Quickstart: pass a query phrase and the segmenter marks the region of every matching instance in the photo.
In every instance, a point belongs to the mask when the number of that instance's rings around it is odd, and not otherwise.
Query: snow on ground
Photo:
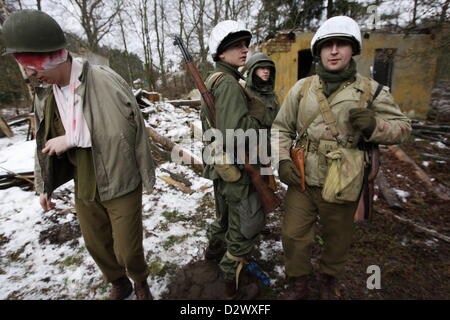
[[[104,283],[101,273],[85,248],[83,238],[79,237],[61,244],[52,244],[47,239],[42,240],[42,234],[63,224],[77,224],[76,215],[72,213],[70,202],[54,199],[58,209],[45,212],[40,208],[38,196],[33,192],[14,187],[0,191],[0,299],[105,299],[109,294],[110,286]],[[214,202],[212,182],[199,176],[188,166],[166,162],[156,169],[156,181],[153,194],[143,194],[144,249],[150,272],[149,283],[154,299],[163,299],[171,279],[175,272],[190,262],[202,259],[207,242],[206,233],[207,225],[214,220]],[[166,103],[152,105],[155,112],[150,115],[146,125],[151,125],[161,134],[200,155],[201,142],[192,140],[189,122],[199,119],[198,111],[186,107],[178,108]],[[35,142],[26,140],[28,126],[12,127],[15,134],[12,138],[0,138],[0,166],[15,172],[33,171]],[[184,175],[192,184],[193,194],[189,195],[180,191],[169,185],[159,177],[169,175],[160,169],[166,169],[173,173]],[[268,260],[281,253],[281,241],[268,240],[260,242],[261,260]],[[55,193],[70,193],[69,200],[73,202],[74,182],[69,182],[56,190]],[[276,274],[284,272],[283,266],[278,265]],[[129,299],[135,299],[133,294]]]

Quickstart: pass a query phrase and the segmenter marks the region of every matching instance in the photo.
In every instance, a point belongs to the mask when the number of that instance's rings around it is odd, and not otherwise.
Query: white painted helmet
[[[317,49],[319,43],[323,41],[324,39],[337,37],[338,38],[350,38],[355,43],[353,55],[357,55],[360,54],[362,46],[361,35],[360,29],[356,21],[351,18],[347,16],[337,16],[329,19],[322,24],[315,34],[311,42],[311,50],[314,57],[320,55]]]
[[[223,49],[228,45],[237,41],[242,40],[247,40],[247,47],[251,40],[252,36],[251,32],[247,29],[243,23],[237,21],[231,20],[226,20],[217,24],[213,29],[210,35],[209,40],[209,51],[213,59],[216,59],[216,56],[224,51]],[[232,39],[233,41],[226,43],[228,39]]]

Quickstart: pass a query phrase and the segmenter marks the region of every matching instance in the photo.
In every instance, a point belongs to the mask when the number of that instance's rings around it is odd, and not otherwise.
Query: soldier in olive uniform
[[[36,78],[47,86],[35,88],[34,107],[36,118],[36,129],[35,187],[40,196],[40,204],[45,211],[53,209],[52,194],[56,188],[73,179],[75,183],[75,207],[86,247],[103,274],[106,281],[112,283],[112,290],[109,299],[118,300],[128,297],[133,292],[132,278],[137,299],[142,300],[153,299],[147,281],[149,273],[143,250],[142,197],[143,186],[151,193],[155,180],[154,165],[143,119],[131,89],[121,77],[108,67],[92,65],[88,62],[72,58],[66,48],[67,42],[64,33],[56,21],[44,12],[35,10],[22,10],[14,13],[4,22],[3,29],[7,53],[12,54],[24,68],[28,75]]]
[[[237,176],[230,180],[220,175],[217,167],[209,163],[205,163],[204,177],[213,180],[216,206],[216,219],[208,228],[209,245],[205,253],[205,258],[209,260],[220,259],[219,266],[224,276],[226,291],[226,299],[254,299],[258,293],[258,287],[254,282],[244,286],[239,285],[239,275],[246,258],[254,246],[255,241],[265,223],[265,218],[261,203],[248,175],[243,171],[237,171]],[[252,34],[241,23],[227,19],[213,28],[209,40],[209,48],[215,63],[215,68],[206,81],[207,88],[211,90],[214,96],[216,113],[215,119],[211,119],[211,113],[203,102],[201,116],[203,132],[213,128],[217,129],[223,138],[224,147],[227,142],[226,130],[244,130],[253,129],[257,131],[260,127],[265,115],[265,109],[263,105],[250,103],[249,95],[237,80],[243,79],[238,69],[245,63]]]
[[[373,109],[368,109],[367,104],[372,98],[379,84],[373,80],[362,76],[356,72],[356,63],[351,57],[361,52],[361,36],[359,27],[353,19],[343,16],[330,18],[320,27],[311,42],[311,48],[314,56],[320,57],[316,70],[317,75],[300,80],[290,89],[272,127],[272,146],[279,146],[271,151],[274,157],[279,160],[279,172],[280,180],[289,186],[285,201],[286,210],[282,224],[282,240],[285,256],[285,269],[290,284],[280,299],[306,299],[308,294],[308,276],[312,270],[310,258],[316,220],[320,217],[319,221],[323,227],[324,248],[319,264],[320,274],[319,288],[321,299],[335,299],[339,297],[336,288],[336,277],[341,273],[348,258],[348,253],[354,229],[354,215],[358,201],[338,203],[333,203],[323,200],[322,193],[328,170],[327,153],[339,147],[354,149],[360,140],[381,144],[400,144],[407,138],[411,129],[410,121],[401,111],[393,99],[388,87],[384,87],[372,103]],[[300,173],[290,157],[290,149],[294,141],[306,148],[305,165],[306,190],[302,193],[299,187]],[[325,123],[320,107],[328,104],[328,112],[335,121],[334,125],[335,133],[329,122]],[[296,136],[301,133],[306,128],[305,134],[297,140]]]

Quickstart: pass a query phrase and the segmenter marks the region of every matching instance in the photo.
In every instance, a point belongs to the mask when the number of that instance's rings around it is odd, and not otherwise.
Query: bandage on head
[[[25,68],[38,71],[48,71],[56,68],[60,64],[66,61],[68,57],[68,51],[65,49],[61,49],[56,51],[51,52],[39,53],[13,53],[16,60]]]

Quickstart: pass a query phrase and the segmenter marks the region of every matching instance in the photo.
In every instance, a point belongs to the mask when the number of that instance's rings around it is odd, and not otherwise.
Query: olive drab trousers
[[[323,227],[323,235],[324,245],[321,256],[319,268],[320,272],[333,276],[337,276],[342,270],[348,258],[348,253],[354,231],[354,214],[358,203],[340,204],[329,203],[323,200],[321,194],[322,188],[307,186],[305,192],[301,192],[298,187],[293,187],[289,186],[286,196],[285,203],[285,214],[282,224],[282,242],[285,255],[286,274],[290,277],[295,277],[305,275],[311,273],[312,267],[310,260],[311,256],[311,248],[314,241],[316,228],[315,223],[319,217],[319,222]]]
[[[128,274],[128,275],[134,282],[139,283],[146,279],[148,275],[148,267],[145,261],[142,242],[143,242],[142,207],[142,184],[136,190],[118,198],[106,201],[100,201],[98,193],[93,201],[79,199],[75,199],[77,215],[86,247],[103,274],[107,282],[111,282]]]
[[[225,196],[223,191],[224,187],[227,183],[220,179],[214,179],[214,190],[216,209],[216,220],[208,226],[207,235],[210,244],[221,243],[225,244],[229,253],[234,256],[244,258],[249,255],[254,246],[260,232],[263,228],[265,224],[265,214],[262,210],[262,206],[260,201],[256,192],[252,192],[245,198],[239,201],[231,201]],[[239,262],[231,260],[225,253],[219,264],[219,267],[223,273],[225,279],[230,280],[235,279],[237,269]]]

